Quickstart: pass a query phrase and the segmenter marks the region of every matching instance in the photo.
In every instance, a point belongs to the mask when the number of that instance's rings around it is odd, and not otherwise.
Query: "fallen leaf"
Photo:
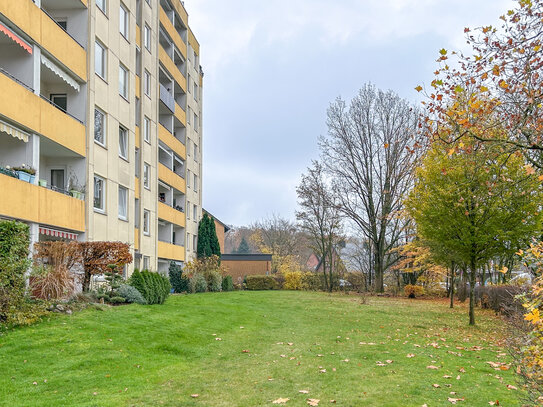
[[[310,393],[309,392],[308,390],[299,390],[299,393],[306,394]]]
[[[442,387],[438,384],[433,384],[432,386],[435,388],[439,388]]]
[[[215,340],[218,341],[222,341],[222,339],[218,337],[216,337]]]
[[[458,371],[462,373],[465,373],[466,372],[464,368],[463,367],[458,370]]]
[[[242,350],[242,353],[248,353],[251,351],[247,350]]]
[[[318,406],[320,400],[319,399],[315,399],[309,398],[307,400],[307,404],[310,406]]]
[[[449,379],[453,377],[449,375],[445,375],[444,374],[443,378]]]
[[[508,389],[513,390],[517,390],[517,387],[516,387],[512,385],[508,384],[507,387]]]
[[[410,353],[406,355],[407,358],[411,358],[415,357],[415,354]]]
[[[453,398],[449,397],[448,400],[450,402],[453,404],[455,404],[459,401],[464,401],[464,398]]]
[[[193,398],[195,398],[199,397],[199,394],[191,394],[192,399]]]
[[[271,403],[276,404],[285,404],[288,400],[289,402],[289,398],[279,398],[275,400]]]
[[[393,363],[393,360],[387,360],[385,361],[389,364]]]
[[[320,369],[319,372],[322,373],[326,373],[326,369]]]
[[[432,365],[430,365],[425,368],[429,369],[433,369],[434,370],[439,369],[439,367]]]

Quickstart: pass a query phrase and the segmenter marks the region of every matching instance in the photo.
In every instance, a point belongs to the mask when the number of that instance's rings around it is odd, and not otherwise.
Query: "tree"
[[[102,241],[96,241],[92,242],[76,242],[79,246],[81,263],[84,271],[83,284],[83,291],[89,292],[91,275],[104,274],[108,271],[108,265],[114,265],[121,269],[127,264],[132,263],[132,256],[130,253],[130,248],[127,243]]]
[[[341,231],[342,227],[340,213],[335,202],[335,198],[325,180],[323,166],[315,160],[307,170],[307,173],[302,175],[301,183],[296,189],[299,202],[300,210],[295,213],[302,229],[309,235],[311,247],[316,255],[321,259],[325,284],[325,288],[331,292],[333,288],[333,278],[334,250],[342,240]]]
[[[427,108],[426,122],[433,128],[433,134],[451,143],[465,137],[484,142],[500,143],[509,151],[521,151],[530,163],[543,170],[543,78],[541,71],[543,64],[543,0],[518,0],[518,8],[500,17],[503,22],[500,30],[490,25],[475,30],[465,29],[467,40],[472,49],[472,55],[452,52],[442,49],[438,60],[439,66],[435,73],[436,77],[431,83],[432,89],[425,91],[427,98],[426,104]],[[497,123],[502,127],[506,137],[495,137],[494,129]],[[456,60],[449,62],[449,55]],[[417,90],[422,91],[423,87],[418,85]]]
[[[495,255],[514,247],[519,248],[525,245],[539,229],[541,218],[539,207],[542,202],[542,190],[536,176],[526,174],[522,156],[504,153],[499,145],[470,142],[466,140],[455,145],[452,151],[447,144],[438,142],[433,144],[421,167],[416,171],[416,186],[410,193],[406,203],[409,214],[415,220],[418,234],[429,248],[438,252],[447,252],[451,256],[469,267],[470,297],[470,325],[475,324],[474,307],[474,293],[477,269]]]
[[[250,250],[249,245],[245,237],[242,237],[239,245],[237,251],[236,249],[236,253],[241,254],[246,254],[250,253]]]
[[[197,256],[198,258],[209,257],[215,255],[220,258],[220,247],[216,232],[215,226],[214,219],[205,212],[203,216],[200,220],[198,228]]]
[[[282,267],[287,268],[292,267],[292,262],[301,263],[300,257],[305,241],[304,237],[300,233],[295,223],[289,220],[273,214],[272,216],[257,222],[251,226],[253,232],[250,239],[255,246],[259,249],[261,253],[272,254],[272,272],[277,273]]]
[[[322,154],[322,160],[328,173],[332,178],[337,200],[337,207],[364,235],[369,241],[371,245],[376,290],[382,292],[384,272],[394,260],[389,254],[390,249],[396,246],[402,236],[404,225],[403,219],[395,215],[402,207],[402,199],[412,186],[413,172],[422,149],[416,148],[422,145],[424,140],[419,136],[417,111],[405,101],[391,91],[383,92],[368,84],[363,87],[347,106],[345,101],[338,99],[328,110],[328,136],[321,138],[320,143]]]

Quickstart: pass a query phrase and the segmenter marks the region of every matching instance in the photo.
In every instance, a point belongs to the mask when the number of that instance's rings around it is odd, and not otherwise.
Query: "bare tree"
[[[333,288],[333,280],[332,275],[334,271],[334,250],[342,239],[341,234],[341,215],[334,200],[335,198],[325,180],[324,175],[324,169],[320,163],[313,161],[312,166],[307,169],[307,173],[302,175],[302,179],[300,184],[297,188],[300,210],[295,213],[302,229],[308,234],[310,247],[321,260],[322,264],[325,284],[325,288],[332,292]]]
[[[351,101],[349,106],[343,99],[337,99],[328,110],[328,135],[320,139],[320,146],[327,171],[332,177],[339,209],[367,238],[371,242],[376,291],[383,292],[383,274],[396,257],[389,255],[389,250],[396,245],[401,236],[406,221],[397,215],[402,206],[402,199],[412,185],[414,169],[422,150],[421,146],[424,142],[418,131],[419,115],[416,110],[392,91],[384,92],[367,83]]]

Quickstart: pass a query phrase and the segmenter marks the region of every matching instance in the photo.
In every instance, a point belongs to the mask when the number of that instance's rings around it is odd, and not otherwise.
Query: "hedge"
[[[255,275],[251,276],[246,276],[246,285],[248,290],[268,290],[279,289],[278,284],[272,276],[260,275]]]

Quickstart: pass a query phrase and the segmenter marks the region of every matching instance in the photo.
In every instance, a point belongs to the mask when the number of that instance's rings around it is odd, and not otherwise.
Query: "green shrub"
[[[29,234],[29,227],[25,224],[15,221],[0,221],[0,324],[13,325],[25,323],[27,315],[32,321],[35,320],[31,304],[27,303],[26,294],[26,279],[25,274],[30,265],[30,260],[28,260],[30,239]]]
[[[475,298],[476,304],[480,304],[482,308],[486,308],[494,310],[497,313],[512,315],[517,314],[522,315],[525,310],[520,300],[517,296],[523,294],[526,290],[522,287],[514,285],[489,285],[485,286],[475,286]]]
[[[180,293],[188,291],[188,284],[189,280],[184,274],[181,267],[174,262],[170,262],[169,275],[170,283],[175,293]]]
[[[123,297],[127,303],[147,304],[147,302],[143,296],[138,289],[130,285],[126,284],[122,284],[117,291],[117,296]]]
[[[115,304],[125,303],[126,301],[124,297],[118,296],[114,296],[109,299],[109,301],[110,303]]]
[[[171,290],[171,286],[169,280],[165,277],[157,273],[146,270],[141,271],[135,270],[129,281],[129,284],[137,289],[142,295],[148,304],[162,304],[169,295]]]
[[[203,274],[207,284],[207,290],[211,292],[220,292],[222,288],[222,275],[216,270],[207,270]]]
[[[229,275],[225,276],[224,276],[222,280],[222,291],[233,291],[234,289],[233,281],[231,276]]]
[[[272,276],[260,275],[254,275],[250,276],[247,276],[246,281],[248,291],[249,290],[270,290],[279,288],[278,284]]]
[[[198,273],[196,273],[190,278],[189,283],[189,291],[192,293],[199,293],[206,292],[208,288],[208,286],[207,282],[205,278],[202,274]]]
[[[303,273],[301,280],[302,288],[304,290],[313,291],[317,291],[322,289],[323,287],[322,280],[322,276],[318,274],[311,272],[305,272],[307,273]]]

